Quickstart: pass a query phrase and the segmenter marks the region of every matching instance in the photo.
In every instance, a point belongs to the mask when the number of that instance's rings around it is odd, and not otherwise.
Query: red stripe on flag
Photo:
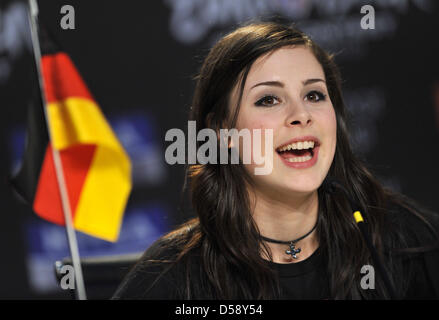
[[[70,58],[67,54],[61,52],[56,54],[44,55],[42,58],[42,71],[44,83],[46,99],[48,103],[63,100],[70,97],[81,97],[93,100],[92,96]]]
[[[58,187],[53,159],[52,149],[49,143],[47,148],[40,174],[37,189],[35,195],[33,206],[34,211],[42,218],[57,224],[64,225],[64,218],[60,194]],[[79,200],[83,185],[91,164],[96,147],[95,145],[78,145],[64,150],[60,151],[60,155],[65,179],[69,196],[72,217],[74,217],[77,205]]]

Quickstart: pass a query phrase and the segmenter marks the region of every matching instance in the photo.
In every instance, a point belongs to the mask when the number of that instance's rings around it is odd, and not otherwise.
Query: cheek
[[[279,112],[273,112],[276,110],[262,108],[252,107],[247,105],[243,105],[238,115],[236,126],[238,130],[245,128],[250,130],[255,129],[263,129],[268,128],[275,129],[279,124],[280,116]]]
[[[243,117],[238,119],[236,126],[236,130],[240,131],[243,129],[249,130],[253,142],[253,135],[255,134],[259,135],[259,133],[254,133],[253,130],[256,129],[260,129],[261,145],[262,150],[264,150],[265,134],[265,129],[272,129],[273,133],[275,131],[277,126],[278,126],[278,122],[276,118],[265,114],[252,114],[250,115],[243,115]]]
[[[256,115],[253,114],[238,120],[237,125],[236,125],[238,130],[240,130],[244,128],[248,129],[251,131],[254,129],[262,129],[269,128],[274,129],[276,124],[276,120],[274,118],[264,114]]]
[[[336,136],[337,124],[335,111],[332,107],[322,111],[316,115],[323,131],[324,135],[328,138],[336,140]]]
[[[335,111],[333,108],[332,108],[321,114],[321,120],[323,132],[326,142],[330,147],[328,150],[328,155],[331,159],[334,156],[336,147],[337,133],[337,123]]]
[[[332,109],[330,122],[331,124],[331,130],[333,141],[334,139],[334,144],[336,143],[337,131],[337,121],[335,111],[336,110]]]
[[[266,162],[272,162],[273,155],[271,154],[268,158],[266,152],[273,152],[273,136],[276,126],[276,119],[265,114],[260,114],[256,115],[254,113],[246,117],[238,118],[236,129],[239,131],[243,130],[249,131],[250,139],[246,145],[242,138],[240,138],[239,143],[239,155],[242,161],[243,159],[243,153],[248,152],[250,156],[250,163],[244,163],[244,165],[248,171],[253,173],[255,167],[260,167],[266,164],[258,164],[254,157],[263,157]],[[266,136],[266,129],[271,129],[271,135]],[[255,129],[259,129],[258,131],[254,132]],[[267,147],[270,150],[266,150]]]

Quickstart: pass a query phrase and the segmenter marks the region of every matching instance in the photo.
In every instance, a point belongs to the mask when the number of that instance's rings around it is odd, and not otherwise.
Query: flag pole
[[[78,245],[75,232],[73,228],[71,209],[64,177],[63,169],[59,151],[52,145],[52,150],[57,181],[60,193],[68,240],[74,271],[74,277],[76,284],[76,296],[78,300],[86,300],[86,295],[84,282],[80,260]],[[30,25],[33,48],[37,71],[40,88],[43,104],[44,113],[48,129],[49,141],[53,142],[50,126],[49,115],[47,111],[46,100],[44,89],[44,83],[41,70],[41,53],[38,35],[38,26],[37,22],[38,16],[38,6],[36,0],[29,0],[30,20]]]

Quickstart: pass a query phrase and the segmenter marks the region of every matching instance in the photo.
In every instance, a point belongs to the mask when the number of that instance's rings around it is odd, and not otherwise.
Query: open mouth
[[[277,148],[276,152],[285,160],[292,163],[301,163],[309,161],[313,158],[315,153],[315,149],[319,147],[320,145],[318,141],[310,140],[302,141],[287,144]]]

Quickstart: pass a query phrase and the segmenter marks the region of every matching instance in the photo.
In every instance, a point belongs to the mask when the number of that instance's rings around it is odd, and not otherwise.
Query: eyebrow
[[[261,85],[270,86],[274,86],[283,88],[285,84],[279,81],[265,81],[267,82],[262,82],[255,85],[250,88],[250,90],[258,86],[263,86]],[[313,79],[308,79],[304,81],[302,81],[303,86],[311,84],[318,82],[321,82],[325,83],[325,80],[318,78],[311,78]]]

